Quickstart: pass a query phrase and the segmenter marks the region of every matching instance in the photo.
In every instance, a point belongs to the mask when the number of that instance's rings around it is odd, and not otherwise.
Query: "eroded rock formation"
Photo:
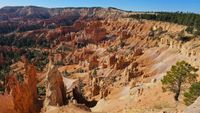
[[[119,56],[115,65],[115,69],[119,70],[117,69],[123,69],[128,66],[130,62],[126,60],[123,56]]]
[[[66,96],[65,86],[64,85],[62,76],[56,67],[54,67],[47,73],[46,90],[46,99],[45,97],[44,105],[45,107],[50,106],[61,106],[67,103]]]
[[[89,70],[91,70],[97,68],[99,64],[99,61],[97,60],[97,56],[92,56],[91,58],[90,56],[89,63]]]
[[[106,29],[102,27],[102,23],[97,21],[98,22],[92,22],[88,24],[88,27],[86,27],[84,32],[86,36],[87,37],[93,41],[95,43],[96,43],[103,40],[106,36]]]
[[[4,95],[0,95],[0,108],[1,106],[0,112],[7,113],[34,113],[38,112],[39,108],[37,104],[37,90],[36,83],[37,85],[36,75],[36,71],[33,65],[25,65],[25,73],[24,75],[20,75],[12,74],[7,77],[6,91]]]
[[[185,26],[178,25],[169,23],[143,20],[139,20],[128,18],[117,18],[122,16],[121,11],[116,11],[112,9],[91,8],[93,9],[84,8],[77,9],[71,8],[64,11],[61,9],[55,9],[52,13],[51,11],[48,19],[39,21],[45,28],[43,28],[26,32],[18,32],[15,34],[17,38],[15,39],[25,39],[27,38],[37,42],[36,47],[34,46],[27,49],[30,50],[37,50],[51,53],[49,54],[55,57],[53,59],[54,63],[60,62],[64,65],[58,65],[58,68],[63,68],[58,71],[57,67],[48,67],[41,72],[39,72],[42,77],[39,79],[46,78],[46,86],[46,92],[44,104],[44,112],[68,112],[70,104],[65,106],[68,101],[65,96],[67,91],[68,98],[76,107],[81,104],[89,111],[87,107],[94,107],[97,101],[91,101],[96,98],[99,102],[96,109],[100,111],[112,112],[119,112],[123,109],[127,110],[125,106],[142,109],[141,106],[152,108],[157,107],[154,102],[158,102],[159,106],[166,101],[167,104],[173,104],[169,98],[171,94],[162,93],[161,89],[160,80],[174,63],[179,60],[186,60],[198,67],[200,63],[199,56],[199,39],[190,40],[189,42],[181,42],[177,34],[184,30]],[[36,83],[37,80],[32,76],[35,72],[27,67],[28,73],[26,71],[24,82],[20,82],[15,76],[8,76],[7,91],[4,95],[0,95],[0,107],[0,111],[8,113],[34,113],[36,109],[34,104],[37,100]],[[18,51],[13,47],[1,46],[0,50],[6,53],[6,51]],[[0,54],[0,64],[4,62],[4,55]],[[83,80],[79,86],[75,81],[80,78]],[[68,89],[64,86],[66,84],[71,87]],[[26,15],[27,12],[22,11],[22,15]],[[137,96],[137,98],[133,100],[132,96]],[[65,24],[64,20],[70,18]],[[91,73],[95,70],[94,77]],[[35,15],[34,10],[30,12]],[[31,21],[34,23],[37,21],[33,20]],[[52,25],[51,29],[47,28]],[[164,103],[161,107],[165,107]],[[127,84],[132,84],[131,87]],[[151,98],[148,97],[152,94]],[[7,103],[1,103],[5,101]]]

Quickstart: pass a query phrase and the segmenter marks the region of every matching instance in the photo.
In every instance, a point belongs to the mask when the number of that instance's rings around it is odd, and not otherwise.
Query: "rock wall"
[[[96,43],[101,41],[105,38],[107,33],[105,28],[101,27],[104,26],[101,24],[104,24],[99,21],[96,21],[88,23],[87,27],[84,29],[84,35],[90,39],[91,39],[92,42]]]
[[[91,70],[97,68],[99,65],[99,63],[97,59],[97,56],[92,56],[91,58],[90,56],[89,63],[89,68],[88,66],[89,70]]]
[[[51,106],[61,106],[67,103],[66,96],[65,86],[64,85],[62,76],[58,70],[58,68],[54,67],[52,69],[51,68],[47,74],[46,85],[47,83],[46,88],[46,97],[44,103],[44,107]]]
[[[23,80],[21,82],[17,77],[17,75],[13,74],[12,74],[7,77],[6,90],[5,94],[4,95],[0,95],[0,112],[5,113],[34,113],[38,112],[37,101],[37,90],[36,83],[37,85],[36,75],[36,71],[33,65],[26,65],[25,68],[25,74],[21,76],[23,76]]]

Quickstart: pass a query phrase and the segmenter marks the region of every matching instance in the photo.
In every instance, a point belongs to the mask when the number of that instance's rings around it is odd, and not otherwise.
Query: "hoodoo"
[[[88,7],[51,8],[47,8],[32,6],[9,6],[0,8],[0,113],[93,113],[93,112],[118,113],[200,113],[199,105],[200,101],[200,79],[199,75],[200,61],[200,15],[195,13],[171,12],[140,12],[126,11],[115,8]]]

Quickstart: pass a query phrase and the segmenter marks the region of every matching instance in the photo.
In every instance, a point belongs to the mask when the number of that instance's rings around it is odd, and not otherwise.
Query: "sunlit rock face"
[[[10,73],[6,80],[6,92],[0,96],[0,113],[35,113],[39,112],[46,113],[66,112],[73,113],[95,112],[104,111],[110,113],[120,113],[130,110],[130,113],[137,112],[137,110],[145,110],[140,112],[157,112],[158,109],[171,108],[175,106],[173,99],[173,94],[162,92],[160,81],[173,64],[180,60],[185,60],[191,64],[199,68],[200,61],[199,57],[200,49],[199,45],[200,41],[199,38],[183,43],[178,40],[178,34],[183,31],[187,27],[171,23],[134,19],[128,17],[128,13],[123,11],[110,8],[77,8],[55,9],[49,9],[36,10],[33,6],[32,8],[20,7],[19,9],[15,8],[11,10],[3,8],[3,10],[10,10],[6,14],[9,18],[11,14],[15,19],[11,18],[8,22],[0,25],[1,28],[5,26],[11,21],[21,20],[20,28],[26,28],[33,24],[41,24],[40,28],[21,32],[12,32],[5,35],[11,38],[16,37],[15,43],[24,40],[24,43],[31,41],[31,43],[40,42],[31,47],[26,47],[4,46],[0,46],[0,64],[4,64],[6,60],[5,53],[14,51],[21,53],[28,51],[38,51],[32,55],[36,57],[38,52],[48,52],[47,57],[30,60],[35,62],[40,61],[34,65],[39,66],[47,60],[51,63],[45,65],[43,70],[37,70],[37,80],[36,77],[36,71],[34,66],[26,64],[22,69],[23,80],[18,78],[16,73]],[[36,85],[44,86],[44,95],[38,95]],[[43,105],[43,108],[38,112],[37,97]],[[7,18],[1,16],[2,11],[0,9],[0,20],[7,20]],[[182,112],[185,106],[178,108]],[[13,13],[18,13],[22,15],[23,19],[18,15]],[[186,113],[197,111],[190,110]],[[1,81],[0,86],[5,85]],[[45,18],[40,16],[48,15]],[[13,60],[12,63],[17,64]],[[194,109],[190,107],[187,109]],[[19,10],[16,12],[15,9]]]
[[[101,24],[104,24],[98,21],[95,21],[93,22],[88,23],[87,27],[84,29],[84,32],[87,38],[88,36],[89,40],[90,38],[92,42],[96,43],[103,40],[106,36],[106,29],[102,27],[103,25]]]
[[[44,102],[44,106],[61,106],[67,103],[66,96],[65,85],[64,87],[63,79],[60,73],[56,67],[52,68],[47,74],[47,78],[46,82],[47,84],[46,93],[46,97]]]
[[[98,67],[99,63],[97,60],[97,56],[92,56],[91,58],[90,56],[89,63],[89,68],[88,66],[89,70],[90,70],[94,69]]]
[[[14,74],[9,75],[7,78],[7,80],[6,91],[4,95],[0,95],[0,100],[1,98],[0,104],[1,108],[0,111],[4,113],[34,113],[38,111],[37,104],[37,90],[36,86],[37,82],[36,77],[36,71],[33,65],[25,65],[25,74],[21,76],[23,78],[19,79],[18,75]]]

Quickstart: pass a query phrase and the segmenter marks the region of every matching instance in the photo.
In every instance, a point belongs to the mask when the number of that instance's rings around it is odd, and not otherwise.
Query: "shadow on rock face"
[[[76,86],[73,90],[73,96],[75,100],[76,100],[78,104],[84,104],[88,107],[90,108],[96,106],[97,102],[96,100],[88,101],[82,94],[78,89]]]

